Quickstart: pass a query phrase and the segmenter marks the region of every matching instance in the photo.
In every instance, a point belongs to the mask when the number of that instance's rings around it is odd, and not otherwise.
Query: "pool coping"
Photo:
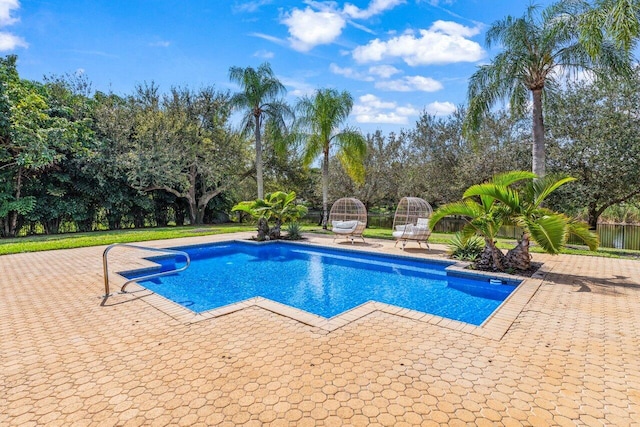
[[[288,241],[285,243],[325,248],[347,252],[351,251],[388,256],[401,259],[426,260],[448,266],[445,270],[450,274],[461,277],[471,277],[487,279],[496,279],[509,283],[522,280],[517,287],[480,326],[375,301],[369,301],[328,319],[263,297],[255,297],[200,313],[196,313],[174,302],[143,287],[136,282],[132,282],[127,293],[112,296],[118,299],[130,297],[140,299],[179,322],[190,324],[225,316],[250,307],[258,307],[271,312],[297,321],[314,328],[320,333],[330,333],[377,311],[482,337],[499,341],[506,333],[540,286],[546,274],[544,264],[532,277],[515,276],[504,273],[495,273],[466,270],[469,263],[459,262],[426,256],[419,257],[403,254],[395,254],[381,253],[361,248],[338,247],[316,243],[295,241]],[[237,242],[259,245],[271,244],[276,242],[259,242],[234,238],[209,243],[213,245]],[[182,245],[175,248],[195,245]],[[149,264],[158,265],[149,260]],[[125,279],[118,274],[118,279]]]

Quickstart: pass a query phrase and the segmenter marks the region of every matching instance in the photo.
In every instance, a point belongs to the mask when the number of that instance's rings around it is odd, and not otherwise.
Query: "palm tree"
[[[295,221],[307,214],[307,207],[295,204],[296,198],[296,193],[292,191],[288,193],[280,191],[272,193],[267,193],[264,199],[258,199],[250,201],[244,201],[237,204],[232,208],[232,211],[242,211],[251,214],[254,218],[258,219],[258,235],[257,239],[260,241],[266,240],[267,235],[273,239],[280,239],[281,235],[281,227],[285,222]],[[268,222],[273,219],[275,223],[274,227],[269,228]]]
[[[534,241],[546,252],[550,254],[558,254],[571,234],[580,239],[592,250],[596,250],[598,245],[597,236],[589,230],[587,225],[542,206],[544,202],[550,194],[564,184],[575,181],[572,177],[557,178],[552,176],[538,177],[533,173],[515,171],[506,174],[521,174],[526,183],[521,190],[504,185],[500,180],[485,184],[475,185],[466,190],[464,197],[478,197],[492,200],[500,204],[502,215],[512,223],[523,229],[523,236],[516,246],[509,250],[505,258],[505,264],[508,269],[519,270],[527,270],[530,266],[531,257],[529,251],[530,240]]]
[[[506,267],[505,256],[496,245],[496,239],[502,225],[509,216],[509,212],[502,206],[496,198],[488,196],[472,197],[466,193],[475,187],[471,187],[463,196],[463,200],[442,205],[432,214],[429,224],[432,231],[439,221],[445,217],[454,215],[464,217],[467,221],[461,233],[464,241],[475,235],[481,236],[485,242],[485,247],[476,265],[478,269],[504,271]],[[505,188],[514,183],[533,176],[530,172],[510,172],[493,177],[491,184]]]
[[[241,90],[232,97],[231,102],[233,107],[245,110],[245,114],[242,120],[242,126],[245,132],[254,132],[255,140],[256,162],[255,160],[258,199],[262,199],[264,194],[263,171],[263,163],[262,158],[263,150],[261,137],[262,127],[266,120],[272,122],[274,129],[281,130],[285,128],[285,118],[291,117],[291,112],[288,106],[279,98],[287,92],[285,86],[277,79],[268,63],[263,63],[257,69],[251,68],[231,67],[229,71],[229,78],[240,86]]]
[[[554,6],[555,14],[564,14],[577,17],[579,34],[580,39],[591,55],[596,55],[600,52],[601,42],[604,38],[609,38],[620,48],[630,51],[635,47],[640,36],[640,0],[596,0],[592,2],[569,0],[562,0]]]
[[[589,230],[586,224],[578,222],[564,215],[541,206],[551,193],[564,184],[576,180],[569,177],[558,179],[550,176],[539,178],[531,172],[513,171],[498,175],[488,183],[471,186],[465,191],[462,201],[444,205],[435,211],[430,222],[432,229],[439,220],[448,215],[461,215],[468,219],[462,231],[463,239],[477,234],[485,238],[485,249],[477,264],[477,268],[503,271],[508,270],[527,270],[530,266],[529,241],[534,240],[546,253],[558,254],[569,236],[573,235],[584,241],[594,251],[598,244],[597,236]],[[522,238],[515,247],[508,252],[506,256],[495,246],[495,239],[500,228],[506,220],[524,229]],[[512,185],[525,180],[527,182],[521,190],[513,188]]]
[[[529,105],[529,92],[532,99],[533,140],[532,154],[533,160],[533,172],[541,178],[545,173],[545,144],[543,114],[543,97],[556,87],[559,79],[568,72],[586,70],[602,76],[605,72],[631,75],[630,54],[606,39],[601,39],[597,53],[592,56],[578,35],[579,19],[574,15],[557,13],[555,7],[540,14],[537,6],[530,6],[521,18],[509,16],[492,24],[486,35],[486,46],[490,47],[498,42],[505,49],[493,58],[490,64],[480,66],[470,79],[468,90],[469,110],[463,127],[466,136],[479,128],[482,118],[499,99],[508,98],[512,114],[517,115],[523,114]]]
[[[364,170],[363,161],[366,150],[366,140],[359,131],[349,128],[339,129],[340,125],[347,119],[353,106],[353,99],[347,91],[339,92],[334,89],[320,89],[311,97],[303,97],[299,102],[296,108],[299,113],[299,123],[302,129],[301,135],[305,137],[306,141],[304,150],[303,165],[308,166],[322,154],[322,173],[323,207],[322,225],[326,230],[328,217],[328,177],[329,157],[333,144],[337,146],[337,156],[348,175],[357,182],[362,183],[364,179]]]

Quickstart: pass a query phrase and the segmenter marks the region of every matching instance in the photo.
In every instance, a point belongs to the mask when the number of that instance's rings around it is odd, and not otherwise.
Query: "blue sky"
[[[467,80],[478,65],[488,61],[494,53],[484,48],[485,30],[492,22],[509,14],[520,16],[530,2],[506,0],[370,0],[330,1],[222,0],[111,0],[0,0],[0,55],[18,54],[18,68],[23,78],[40,80],[46,75],[80,72],[86,74],[97,91],[131,94],[138,83],[155,81],[163,91],[173,86],[188,86],[195,89],[209,84],[221,90],[236,90],[228,79],[229,66],[256,66],[267,60],[289,91],[288,100],[293,103],[299,96],[312,94],[315,89],[328,87],[350,91],[355,101],[350,123],[366,132],[381,129],[386,132],[413,127],[422,110],[438,115],[449,114],[466,99]]]

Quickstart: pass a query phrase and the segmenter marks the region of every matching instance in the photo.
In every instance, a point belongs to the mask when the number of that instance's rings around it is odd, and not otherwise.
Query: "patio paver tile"
[[[545,262],[543,278],[531,279],[481,328],[378,303],[366,304],[344,317],[327,320],[290,310],[291,319],[259,306],[280,310],[282,306],[259,298],[198,316],[145,290],[111,297],[102,305],[101,247],[0,256],[0,425],[224,425],[269,423],[273,425],[493,425],[494,421],[507,425],[631,425],[640,418],[640,261],[574,256],[550,256],[534,254],[534,261]],[[312,243],[398,254],[404,253],[390,242],[369,240],[364,244],[331,243],[331,236],[308,236]],[[227,239],[227,235],[147,243],[159,247]],[[412,256],[443,257],[444,248],[435,244],[430,251],[409,247],[403,252]],[[111,266],[146,265],[127,254],[114,252]],[[113,273],[114,288],[125,281]]]

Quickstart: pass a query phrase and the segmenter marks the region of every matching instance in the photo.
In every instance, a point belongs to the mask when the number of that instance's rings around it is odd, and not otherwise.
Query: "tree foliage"
[[[348,118],[353,106],[353,100],[350,94],[345,91],[340,92],[334,89],[320,89],[312,97],[303,97],[297,105],[299,130],[298,137],[304,140],[303,159],[303,164],[308,166],[319,157],[322,156],[322,187],[323,191],[322,202],[322,224],[325,229],[327,225],[328,212],[329,164],[331,149],[335,150],[335,155],[348,175],[356,182],[364,183],[364,171],[363,161],[366,151],[366,140],[359,131],[348,127],[340,128]]]
[[[640,69],[636,69],[633,79],[614,79],[606,82],[582,81],[570,85],[548,104],[549,117],[548,124],[552,149],[550,153],[550,167],[552,171],[571,175],[578,179],[569,189],[562,188],[551,202],[559,209],[577,214],[586,207],[586,218],[591,228],[595,228],[599,217],[608,207],[634,199],[640,192],[640,95],[637,89],[640,84]]]
[[[264,193],[263,170],[263,156],[262,131],[266,124],[270,124],[268,129],[275,133],[281,133],[286,127],[286,121],[292,114],[289,107],[281,98],[286,93],[286,89],[273,72],[269,63],[263,63],[258,68],[248,67],[244,68],[232,66],[229,71],[229,79],[240,86],[240,91],[232,96],[231,103],[234,108],[244,111],[241,127],[246,132],[253,132],[255,141],[255,164],[258,198],[262,198]],[[274,142],[282,142],[282,138],[274,138]]]
[[[543,117],[543,99],[552,95],[555,89],[567,73],[586,70],[604,78],[610,73],[625,75],[630,75],[630,57],[629,52],[619,48],[608,39],[600,39],[598,51],[590,50],[578,36],[580,20],[575,15],[559,12],[554,6],[544,11],[533,5],[520,17],[509,16],[493,23],[486,33],[486,45],[490,47],[497,44],[504,49],[492,59],[490,64],[480,66],[469,80],[468,96],[469,110],[465,122],[466,135],[471,135],[478,127],[483,117],[499,99],[508,99],[511,113],[519,117],[529,110],[529,100],[531,105],[533,143],[532,148],[532,170],[539,176],[545,176],[545,131]]]

